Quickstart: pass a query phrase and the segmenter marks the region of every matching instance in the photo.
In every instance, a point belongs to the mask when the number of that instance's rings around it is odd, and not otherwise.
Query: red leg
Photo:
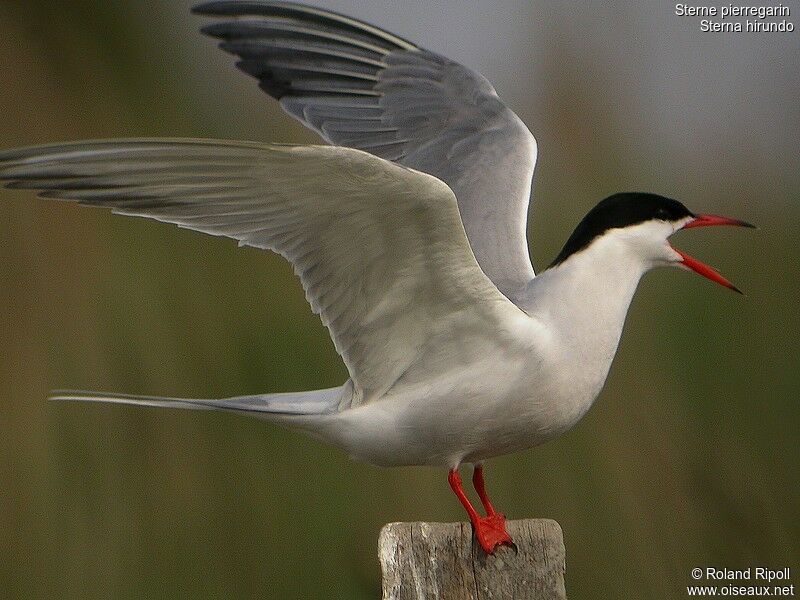
[[[493,510],[487,517],[481,517],[471,503],[463,490],[462,481],[457,469],[451,469],[448,475],[448,480],[451,487],[468,514],[478,541],[483,549],[488,554],[492,554],[498,545],[513,545],[513,542],[505,527],[505,516]],[[485,489],[481,499],[485,496]],[[487,505],[491,508],[491,504]]]
[[[482,465],[477,464],[474,468],[473,475],[473,485],[478,494],[482,504],[488,516],[496,515],[496,512],[486,492]]]

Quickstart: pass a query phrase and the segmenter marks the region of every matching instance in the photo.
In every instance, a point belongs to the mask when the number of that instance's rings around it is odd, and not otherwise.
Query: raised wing
[[[537,143],[522,121],[500,101],[490,83],[480,74],[375,27],[329,11],[287,2],[259,1],[214,1],[194,8],[200,14],[232,18],[203,27],[204,32],[222,40],[219,47],[240,57],[237,67],[260,80],[260,87],[279,100],[285,110],[333,144],[357,148],[436,176],[453,188],[467,236],[481,268],[502,292],[511,298],[534,277],[526,237],[527,214]]]
[[[324,146],[279,146],[254,143],[193,140],[117,140],[46,146],[0,152],[0,179],[10,187],[39,190],[42,197],[75,200],[82,204],[108,207],[118,214],[147,217],[210,234],[237,239],[239,244],[274,250],[293,263],[313,310],[320,314],[346,364],[355,387],[355,403],[379,397],[404,373],[433,339],[440,345],[452,328],[453,316],[486,326],[483,331],[495,331],[501,316],[522,314],[489,281],[478,266],[467,242],[452,191],[442,181],[357,150]]]

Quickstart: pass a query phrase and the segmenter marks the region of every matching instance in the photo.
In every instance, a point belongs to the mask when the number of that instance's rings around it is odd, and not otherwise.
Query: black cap
[[[603,200],[590,211],[578,225],[551,266],[556,266],[573,254],[589,246],[592,241],[611,229],[622,228],[652,220],[671,222],[694,216],[683,204],[675,200],[654,194],[633,192],[615,194]]]

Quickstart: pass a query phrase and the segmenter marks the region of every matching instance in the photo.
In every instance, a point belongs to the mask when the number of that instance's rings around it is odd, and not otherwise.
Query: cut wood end
[[[460,599],[472,599],[476,600],[514,598],[518,600],[561,600],[566,598],[564,585],[565,551],[561,527],[556,521],[549,519],[526,519],[506,522],[517,548],[500,547],[491,556],[485,553],[474,538],[469,523],[398,522],[385,525],[380,532],[378,547],[383,576],[383,600],[413,600],[425,598],[439,600]]]

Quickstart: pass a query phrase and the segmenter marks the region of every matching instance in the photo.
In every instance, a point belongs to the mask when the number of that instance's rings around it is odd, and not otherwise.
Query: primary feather
[[[236,66],[259,80],[261,88],[278,100],[286,111],[332,144],[357,148],[433,175],[448,184],[455,194],[466,234],[481,268],[503,293],[516,300],[534,275],[527,244],[526,226],[531,183],[537,153],[535,139],[521,120],[499,99],[493,87],[483,76],[459,64],[373,26],[327,10],[292,3],[262,0],[246,2],[218,1],[196,6],[194,12],[227,19],[204,26],[203,32],[221,40],[220,48],[241,58]]]

